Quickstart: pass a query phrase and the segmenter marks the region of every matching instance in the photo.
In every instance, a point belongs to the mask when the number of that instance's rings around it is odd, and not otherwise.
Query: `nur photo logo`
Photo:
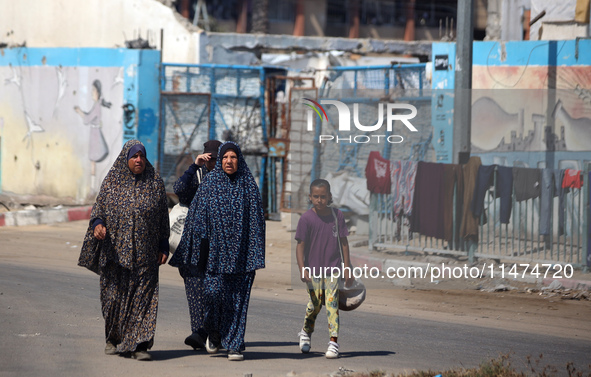
[[[341,101],[324,99],[317,102],[308,98],[303,98],[303,104],[309,107],[307,115],[307,131],[314,131],[314,114],[316,114],[320,120],[318,127],[322,127],[322,122],[330,122],[325,109],[323,106],[330,105],[335,106],[337,111],[338,131],[348,133],[352,132],[351,121],[352,118],[355,129],[364,133],[358,134],[351,134],[345,136],[322,134],[318,135],[318,142],[337,142],[358,143],[365,144],[373,141],[378,143],[384,141],[395,144],[402,143],[405,139],[400,135],[395,135],[391,134],[394,129],[394,121],[400,121],[411,132],[419,132],[410,121],[417,116],[417,110],[414,105],[403,103],[378,103],[377,108],[377,120],[375,124],[371,125],[362,125],[359,119],[359,103],[347,104]],[[386,126],[386,133],[380,133],[380,132],[385,122]],[[352,113],[350,108],[351,104],[353,108]],[[406,111],[403,113],[398,113],[398,111]],[[370,106],[367,104],[361,104],[364,106]]]

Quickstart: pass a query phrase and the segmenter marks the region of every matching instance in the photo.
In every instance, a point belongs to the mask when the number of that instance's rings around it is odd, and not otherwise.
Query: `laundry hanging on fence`
[[[442,189],[444,181],[444,168],[443,164],[424,162],[419,162],[416,175],[416,181],[412,215],[411,216],[411,232],[417,232],[423,235],[440,239],[444,239],[444,229],[443,224],[444,220],[443,213],[444,191]]]
[[[559,208],[558,212],[559,216],[558,221],[558,236],[565,234],[565,194],[569,191],[568,188],[563,188],[562,183],[564,179],[565,170],[545,168],[542,172],[542,181],[540,199],[540,235],[546,235],[550,234],[551,228],[551,221],[553,217],[552,204],[554,197],[559,196]]]
[[[473,198],[471,205],[472,212],[475,217],[480,218],[484,210],[484,202],[487,190],[495,184],[494,179],[494,171],[497,170],[496,186],[494,189],[495,198],[501,197],[500,206],[500,221],[504,224],[508,224],[510,220],[512,205],[513,175],[511,167],[495,165],[481,165],[478,170]]]
[[[482,224],[486,223],[486,216],[482,220],[482,216],[484,208],[484,202],[486,194],[489,189],[493,184],[493,174],[495,169],[495,165],[481,165],[478,169],[475,182],[473,197],[470,206],[472,213],[476,218],[481,219],[480,223]]]
[[[390,161],[382,157],[378,151],[372,151],[369,155],[365,171],[367,182],[367,188],[370,192],[380,194],[391,194],[392,185],[390,167]]]
[[[462,214],[462,220],[460,230],[460,237],[463,239],[469,239],[473,241],[478,241],[478,231],[479,219],[473,215],[471,208],[478,169],[482,165],[480,157],[476,156],[471,156],[468,163],[463,166],[464,190]]]
[[[513,174],[515,198],[516,201],[522,201],[539,197],[541,190],[541,173],[540,169],[534,168],[529,168],[513,167]]]
[[[394,214],[397,219],[401,215],[406,217],[410,217],[412,213],[412,207],[415,188],[415,181],[418,164],[418,162],[404,160],[406,161],[395,161],[391,163],[392,173],[392,180],[391,178],[392,187],[391,194],[393,197]]]
[[[569,169],[565,169],[564,177],[562,183],[562,187],[565,188],[576,188],[580,189],[583,185],[583,179],[580,170]]]
[[[463,173],[462,166],[457,164],[444,164],[443,199],[443,212],[444,234],[444,239],[451,244],[453,243],[459,246],[459,231],[461,224],[461,217],[463,201],[459,198],[463,198]],[[454,188],[455,188],[457,200],[455,202],[456,223],[454,227],[453,217],[454,213]],[[455,236],[454,233],[454,229],[455,227]]]

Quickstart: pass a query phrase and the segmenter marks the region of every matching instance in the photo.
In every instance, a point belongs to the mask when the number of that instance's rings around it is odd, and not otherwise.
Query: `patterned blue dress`
[[[208,335],[204,328],[205,305],[204,304],[204,287],[203,283],[205,276],[205,270],[203,260],[200,266],[183,266],[179,267],[179,272],[184,281],[190,317],[191,329],[193,334],[198,334],[202,339],[206,339]],[[181,204],[186,206],[190,206],[194,198],[203,178],[208,172],[205,165],[199,166],[193,163],[175,183],[173,187],[174,192],[178,197]],[[201,242],[201,253],[204,254],[208,252],[209,246],[207,242]]]
[[[226,142],[220,146],[218,156],[223,156],[222,151],[230,146],[238,154],[238,170],[230,176],[222,170],[222,158],[217,159],[215,168],[205,176],[189,209],[182,237],[176,251],[170,261],[170,265],[181,268],[204,265],[206,273],[204,283],[205,329],[209,334],[220,333],[222,347],[230,351],[244,351],[244,339],[250,293],[254,279],[256,270],[265,267],[265,223],[261,197],[258,187],[246,163],[238,145],[233,142]],[[200,252],[202,242],[209,242],[209,255]]]

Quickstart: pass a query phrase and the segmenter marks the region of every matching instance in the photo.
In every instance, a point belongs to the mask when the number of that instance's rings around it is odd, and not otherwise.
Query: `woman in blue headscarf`
[[[256,270],[265,267],[265,223],[260,192],[238,145],[229,140],[220,146],[215,168],[205,176],[201,184],[188,212],[182,237],[176,251],[170,261],[171,266],[182,268],[197,268],[202,265],[205,270],[205,329],[209,335],[205,345],[208,353],[217,353],[221,345],[228,351],[228,360],[243,360],[244,338],[250,294]]]

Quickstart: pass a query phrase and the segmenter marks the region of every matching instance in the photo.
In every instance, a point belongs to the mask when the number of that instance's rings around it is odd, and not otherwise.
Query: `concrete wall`
[[[364,55],[422,55],[426,57],[430,57],[432,43],[425,41],[413,41],[366,39],[310,37],[297,37],[286,35],[256,34],[222,33],[201,33],[202,64],[212,63],[217,64],[237,64],[241,65],[254,64],[258,61],[257,55],[265,51],[293,51],[318,53],[336,51],[344,51]]]
[[[550,0],[531,0],[531,16],[534,17],[544,12],[544,16],[530,27],[530,40],[566,40],[573,39],[577,37],[585,37],[589,36],[588,32],[589,22],[588,14],[586,16],[583,14],[589,12],[589,8],[584,12],[584,6],[578,7],[577,4],[581,5],[585,4],[576,0],[564,0],[560,1]],[[579,18],[583,15],[583,19]]]
[[[126,141],[137,137],[146,144],[148,159],[156,164],[159,102],[158,79],[159,51],[153,50],[50,48],[15,48],[0,50],[0,126],[0,191],[29,196],[43,196],[64,199],[63,203],[85,203],[91,201],[98,191],[100,184]],[[131,110],[126,117],[123,109],[124,105]]]
[[[170,63],[199,63],[199,29],[186,27],[187,22],[177,18],[172,9],[155,0],[86,0],[82,2],[77,0],[53,0],[49,1],[27,0],[0,0],[0,42],[7,43],[9,47],[24,44],[29,47],[69,47],[73,48],[94,47],[112,48],[125,47],[125,41],[135,39],[139,36],[150,41],[150,45],[161,49],[161,29],[164,29],[163,60]]]
[[[496,163],[511,166],[566,168],[582,170],[586,161],[591,161],[591,40],[570,40],[566,41],[530,41],[501,43],[485,42],[475,44],[473,77],[472,152],[480,154],[484,163]]]
[[[484,164],[496,164],[508,166],[567,168],[582,170],[586,162],[591,161],[591,40],[569,40],[558,41],[474,42],[471,138],[471,154],[480,156]],[[451,53],[455,48],[454,44],[434,44],[433,56],[445,54],[445,49],[450,50],[450,68],[446,71],[440,72],[435,69],[433,82],[437,94],[447,94],[453,87],[454,62]],[[444,128],[445,139],[450,139],[452,127]],[[435,148],[439,135],[437,131],[432,140]],[[436,75],[445,73],[448,77],[443,80]],[[438,103],[434,100],[432,109],[434,113]],[[453,109],[453,102],[446,107]]]

